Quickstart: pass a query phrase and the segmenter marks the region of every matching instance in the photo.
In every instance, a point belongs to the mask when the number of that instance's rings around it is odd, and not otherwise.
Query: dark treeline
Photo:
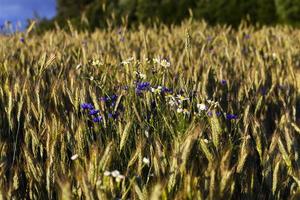
[[[57,0],[57,15],[52,21],[43,21],[40,25],[41,29],[45,29],[53,27],[55,22],[63,27],[67,24],[67,18],[71,21],[74,26],[80,29],[93,29],[96,27],[106,27],[109,25],[126,24],[131,26],[138,23],[151,24],[154,22],[162,22],[168,24],[180,23],[184,19],[192,15],[194,19],[205,19],[208,23],[213,24],[221,23],[222,24],[228,24],[234,26],[238,26],[243,19],[250,23],[263,25],[265,24],[270,25],[279,23],[283,23],[295,25],[299,25],[300,19],[300,0]]]

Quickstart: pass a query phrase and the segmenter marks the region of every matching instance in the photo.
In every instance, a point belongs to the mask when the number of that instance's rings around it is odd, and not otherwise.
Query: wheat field
[[[236,30],[223,26],[208,27],[204,22],[186,21],[179,26],[155,26],[148,28],[140,26],[132,31],[122,27],[96,31],[92,33],[75,31],[70,23],[68,30],[57,29],[40,35],[35,34],[32,26],[27,31],[9,36],[0,36],[0,199],[222,199],[300,199],[300,30],[285,26],[255,28],[251,26],[242,25]]]

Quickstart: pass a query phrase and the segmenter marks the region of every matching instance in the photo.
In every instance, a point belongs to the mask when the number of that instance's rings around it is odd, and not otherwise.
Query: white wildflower
[[[160,87],[159,85],[157,88],[151,88],[151,92],[157,94],[161,93],[162,89],[161,85]]]
[[[118,182],[119,182],[124,179],[125,179],[125,176],[123,175],[118,175],[115,180]]]
[[[175,101],[177,100],[171,99],[168,101],[168,104],[172,107],[176,106],[179,104]]]
[[[160,64],[164,67],[166,68],[170,67],[171,63],[170,65],[170,61],[169,63],[166,59],[163,59],[163,61],[162,59]]]
[[[110,176],[111,174],[111,172],[107,171],[105,171],[104,174],[104,176]]]
[[[181,104],[183,101],[187,101],[190,99],[187,97],[185,97],[181,95],[177,95],[177,97],[175,97],[179,100],[177,101]]]
[[[78,154],[74,154],[71,158],[71,160],[75,160],[79,157]]]
[[[115,170],[111,172],[111,175],[116,178],[117,177],[121,174],[120,173],[118,170]]]
[[[91,64],[93,65],[91,66],[97,66],[104,65],[104,63],[97,59],[98,60],[93,60]]]
[[[207,101],[210,105],[215,107],[219,105],[220,104],[216,101],[208,100]]]
[[[184,110],[180,107],[178,108],[177,109],[177,113],[182,113],[183,111]]]
[[[144,157],[143,159],[143,163],[147,165],[151,164],[150,163],[150,160],[148,158]]]
[[[197,104],[197,107],[199,111],[206,111],[207,110],[207,106],[204,104]]]
[[[158,64],[164,67],[165,68],[166,68],[170,67],[171,63],[170,65],[170,61],[169,63],[166,59],[155,58],[154,57],[153,62]]]
[[[147,130],[145,130],[145,135],[148,139],[149,137],[149,131]]]
[[[131,57],[121,62],[121,64],[126,65],[130,64],[134,59],[135,58]]]
[[[146,79],[146,74],[140,73],[142,72],[134,71],[134,73],[138,78],[142,79]]]

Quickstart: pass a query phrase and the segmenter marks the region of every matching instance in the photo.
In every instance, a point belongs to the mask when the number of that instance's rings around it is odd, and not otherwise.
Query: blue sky
[[[34,16],[34,12],[35,12],[41,17],[52,18],[55,14],[55,0],[0,0],[0,25],[3,25],[6,20],[7,20],[11,21],[15,26],[17,22],[21,22],[24,27],[26,23],[26,19],[35,17]]]

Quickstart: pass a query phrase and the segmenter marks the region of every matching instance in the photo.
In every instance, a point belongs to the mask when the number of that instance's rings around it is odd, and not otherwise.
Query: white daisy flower
[[[144,157],[143,159],[143,163],[147,165],[151,164],[150,163],[150,160],[148,158]]]
[[[181,104],[183,101],[186,101],[190,99],[187,97],[185,97],[181,95],[177,95],[177,97],[176,97]]]
[[[134,59],[135,58],[131,57],[121,62],[121,64],[126,65],[130,64]]]
[[[170,61],[169,63],[166,59],[155,58],[154,57],[153,62],[158,64],[164,67],[165,68],[166,68],[170,67],[171,63],[170,65]]]
[[[105,171],[104,174],[104,176],[110,176],[111,174],[111,172],[107,171]]]
[[[142,72],[134,71],[134,74],[138,76],[138,78],[142,79],[146,79],[146,74],[140,73]]]
[[[183,111],[184,110],[180,107],[178,108],[177,109],[177,113],[182,113]]]
[[[79,157],[78,154],[74,154],[71,158],[71,160],[75,160]]]
[[[199,111],[206,111],[207,110],[207,106],[206,105],[202,103],[203,104],[197,104],[197,107]]]
[[[121,174],[120,173],[118,170],[115,170],[111,172],[111,175],[116,178],[117,177]]]
[[[216,101],[208,100],[207,101],[210,105],[215,107],[219,105],[220,104]]]
[[[91,66],[97,66],[104,65],[104,63],[97,59],[98,60],[93,60],[91,64],[93,65]]]
[[[172,107],[179,105],[178,104],[176,100],[172,99],[171,98],[168,102],[168,104]]]
[[[156,88],[151,88],[151,92],[157,94],[159,94],[161,92],[162,88],[163,87],[159,86]]]

